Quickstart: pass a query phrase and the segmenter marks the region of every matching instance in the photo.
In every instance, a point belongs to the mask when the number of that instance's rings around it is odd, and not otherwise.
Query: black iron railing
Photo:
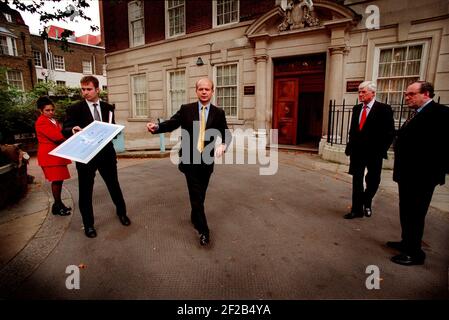
[[[352,111],[354,104],[346,104],[345,99],[341,105],[336,104],[335,100],[329,102],[327,142],[331,144],[344,145],[347,143],[351,119],[352,115]],[[411,111],[403,100],[400,104],[391,104],[393,112],[395,126],[395,130],[399,129],[408,117]],[[437,102],[440,103],[440,99],[438,96]]]

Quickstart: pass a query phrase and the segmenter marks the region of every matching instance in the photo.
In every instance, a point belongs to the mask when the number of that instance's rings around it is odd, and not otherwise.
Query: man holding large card
[[[86,164],[80,162],[76,162],[76,167],[78,172],[79,192],[79,206],[84,226],[84,230],[87,237],[92,238],[98,236],[94,227],[94,220],[92,198],[95,174],[98,169],[109,191],[111,197],[116,207],[116,212],[121,223],[126,226],[130,225],[130,220],[127,216],[125,203],[118,179],[116,154],[112,142],[109,142],[99,153]],[[86,99],[68,108],[62,131],[64,136],[69,137],[87,126],[95,120],[104,122],[115,123],[114,118],[114,109],[111,105],[99,100],[99,82],[97,78],[93,76],[85,76],[80,80],[82,96]]]

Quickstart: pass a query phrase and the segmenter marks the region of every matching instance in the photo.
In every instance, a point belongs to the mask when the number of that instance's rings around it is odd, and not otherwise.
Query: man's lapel
[[[213,122],[213,118],[215,115],[216,110],[215,106],[214,106],[211,104],[210,103],[210,107],[206,124],[206,129],[210,127],[211,126]]]

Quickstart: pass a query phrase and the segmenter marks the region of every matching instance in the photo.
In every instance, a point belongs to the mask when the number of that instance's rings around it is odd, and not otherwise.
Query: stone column
[[[262,55],[258,55],[253,58],[256,64],[256,114],[255,129],[259,132],[266,130],[266,120],[267,98],[267,64],[268,56],[264,54]]]

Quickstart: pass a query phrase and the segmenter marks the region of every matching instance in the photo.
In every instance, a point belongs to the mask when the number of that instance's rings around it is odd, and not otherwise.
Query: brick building
[[[210,76],[216,85],[214,102],[225,110],[231,128],[250,128],[261,134],[272,128],[279,129],[279,143],[288,146],[309,145],[316,149],[325,147],[329,128],[329,101],[354,104],[357,98],[357,85],[364,80],[375,80],[378,85],[378,99],[399,104],[408,82],[420,79],[433,82],[442,102],[449,102],[449,8],[446,0],[415,1],[411,0],[336,1],[324,0],[218,0],[134,1],[99,1],[105,43],[109,93],[109,101],[116,104],[118,122],[125,125],[125,148],[152,147],[159,145],[157,137],[152,138],[145,132],[144,125],[147,119],[168,118],[178,109],[180,104],[196,100],[194,85],[199,77]],[[340,134],[345,135],[346,127],[342,126]]]
[[[2,2],[0,2],[0,67],[5,68],[5,77],[8,83],[22,90],[31,90],[37,82],[35,69],[33,63],[33,57],[31,47],[31,39],[29,29],[19,12],[10,8]]]
[[[31,35],[31,47],[38,81],[52,80],[58,84],[74,87],[78,87],[80,78],[85,75],[95,75],[99,80],[101,89],[106,89],[107,85],[105,70],[104,48],[96,45],[80,43],[76,42],[75,36],[69,39],[69,51],[64,51],[61,47],[61,42],[56,38],[49,37],[46,41],[38,35]],[[56,29],[52,25],[49,30]],[[98,42],[98,37],[94,36]]]

